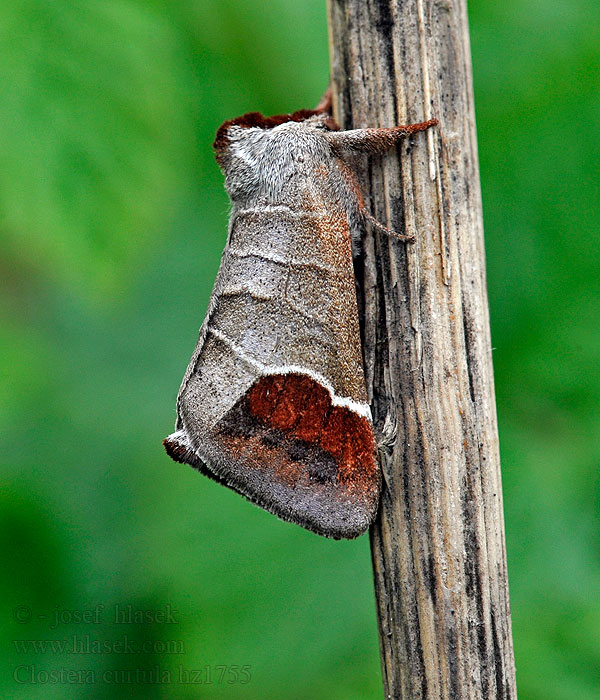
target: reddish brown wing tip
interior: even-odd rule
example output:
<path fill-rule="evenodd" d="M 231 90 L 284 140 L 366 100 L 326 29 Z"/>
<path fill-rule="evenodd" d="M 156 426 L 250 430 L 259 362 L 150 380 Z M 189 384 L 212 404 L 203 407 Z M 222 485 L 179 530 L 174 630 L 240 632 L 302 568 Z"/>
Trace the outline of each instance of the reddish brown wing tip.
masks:
<path fill-rule="evenodd" d="M 209 467 L 233 488 L 252 501 L 285 520 L 293 522 L 319 534 L 335 538 L 354 538 L 364 533 L 375 516 L 379 497 L 380 477 L 375 458 L 375 446 L 372 425 L 368 419 L 345 407 L 333 405 L 329 392 L 310 376 L 299 374 L 262 376 L 219 422 L 211 436 L 207 450 L 217 448 L 218 456 L 207 455 Z"/>
<path fill-rule="evenodd" d="M 286 374 L 260 376 L 248 390 L 213 427 L 204 426 L 188 412 L 184 394 L 180 406 L 180 428 L 163 441 L 166 451 L 175 461 L 188 463 L 205 475 L 241 494 L 250 501 L 286 521 L 295 523 L 318 534 L 335 539 L 350 539 L 363 535 L 376 516 L 381 484 L 380 471 L 377 464 L 372 424 L 366 417 L 345 407 L 333 404 L 330 392 L 307 374 Z"/>
<path fill-rule="evenodd" d="M 189 465 L 199 471 L 206 476 L 220 484 L 232 487 L 217 474 L 211 471 L 198 457 L 184 431 L 179 431 L 170 435 L 162 441 L 163 445 L 168 456 L 176 462 Z"/>
<path fill-rule="evenodd" d="M 187 463 L 186 456 L 187 450 L 183 444 L 173 439 L 171 435 L 162 441 L 162 443 L 168 456 L 177 462 L 182 463 Z"/>

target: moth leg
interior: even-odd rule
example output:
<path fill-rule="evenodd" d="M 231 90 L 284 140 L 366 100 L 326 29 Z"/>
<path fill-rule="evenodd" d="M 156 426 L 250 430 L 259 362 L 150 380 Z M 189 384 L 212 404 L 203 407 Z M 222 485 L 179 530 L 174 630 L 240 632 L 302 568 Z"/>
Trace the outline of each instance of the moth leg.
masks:
<path fill-rule="evenodd" d="M 385 226 L 372 216 L 363 206 L 361 213 L 364 219 L 368 222 L 375 228 L 381 232 L 402 241 L 409 242 L 413 242 L 416 237 L 412 235 L 400 234 Z"/>
<path fill-rule="evenodd" d="M 387 227 L 370 214 L 367 209 L 354 172 L 348 164 L 339 158 L 339 166 L 349 188 L 349 192 L 352 199 L 352 206 L 347 208 L 348 213 L 360 224 L 370 223 L 376 229 L 381 232 L 402 241 L 410 242 L 415 240 L 415 236 L 400 234 Z"/>
<path fill-rule="evenodd" d="M 332 146 L 333 150 L 337 152 L 340 169 L 349 187 L 349 194 L 352 201 L 347 203 L 347 210 L 349 215 L 360 223 L 369 223 L 379 231 L 403 241 L 414 241 L 414 236 L 400 234 L 390 229 L 375 219 L 366 209 L 363 198 L 354 173 L 344 158 L 343 152 L 351 154 L 382 154 L 396 145 L 399 140 L 411 134 L 426 130 L 439 123 L 435 118 L 421 123 L 385 128 L 359 129 L 326 133 L 326 137 Z"/>
<path fill-rule="evenodd" d="M 426 130 L 439 123 L 435 118 L 424 122 L 402 126 L 390 127 L 359 129 L 327 133 L 327 138 L 333 147 L 345 151 L 370 154 L 382 154 L 394 147 L 399 140 L 411 134 Z"/>

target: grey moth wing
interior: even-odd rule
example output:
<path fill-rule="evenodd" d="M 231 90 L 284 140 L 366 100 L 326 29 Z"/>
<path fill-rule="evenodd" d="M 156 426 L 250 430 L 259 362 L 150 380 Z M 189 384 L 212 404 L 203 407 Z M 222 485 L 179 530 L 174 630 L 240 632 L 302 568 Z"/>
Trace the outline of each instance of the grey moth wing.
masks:
<path fill-rule="evenodd" d="M 176 431 L 163 441 L 168 454 L 177 461 L 188 463 L 283 519 L 331 538 L 353 538 L 365 532 L 376 515 L 381 484 L 370 412 L 365 388 L 352 257 L 352 236 L 367 218 L 357 184 L 344 157 L 344 151 L 380 152 L 392 146 L 408 127 L 339 132 L 327 114 L 306 111 L 266 118 L 255 112 L 227 122 L 219 129 L 214 146 L 232 205 L 228 238 L 207 313 L 195 350 L 178 393 Z"/>

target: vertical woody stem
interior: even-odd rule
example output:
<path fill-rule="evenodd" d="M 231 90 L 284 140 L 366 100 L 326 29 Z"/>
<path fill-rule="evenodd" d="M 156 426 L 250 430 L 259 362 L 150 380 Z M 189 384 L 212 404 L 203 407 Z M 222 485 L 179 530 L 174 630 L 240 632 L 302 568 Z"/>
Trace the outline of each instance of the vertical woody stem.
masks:
<path fill-rule="evenodd" d="M 440 126 L 406 138 L 394 154 L 364 162 L 363 188 L 373 215 L 396 231 L 415 236 L 416 242 L 408 245 L 373 230 L 365 240 L 363 259 L 357 270 L 361 288 L 366 376 L 380 448 L 384 485 L 380 514 L 371 534 L 383 671 L 386 697 L 407 699 L 516 699 L 503 519 L 501 484 L 486 287 L 482 222 L 466 0 L 328 0 L 334 111 L 343 128 L 389 126 L 438 118 Z"/>

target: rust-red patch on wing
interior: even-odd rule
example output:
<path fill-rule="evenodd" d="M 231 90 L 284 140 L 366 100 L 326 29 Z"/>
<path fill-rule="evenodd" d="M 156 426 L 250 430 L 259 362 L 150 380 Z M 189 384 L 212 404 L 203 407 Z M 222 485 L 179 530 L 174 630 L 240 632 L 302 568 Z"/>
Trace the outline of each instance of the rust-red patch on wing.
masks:
<path fill-rule="evenodd" d="M 268 379 L 273 381 L 265 381 L 259 380 L 249 389 L 246 395 L 249 403 L 250 412 L 258 418 L 266 420 L 270 418 L 276 405 L 280 393 L 285 383 L 285 375 L 274 375 Z"/>
<path fill-rule="evenodd" d="M 307 377 L 295 374 L 285 375 L 285 383 L 280 392 L 277 404 L 270 418 L 270 422 L 272 426 L 279 429 L 288 431 L 294 428 L 300 417 L 300 413 L 298 407 L 302 405 L 310 395 L 311 391 L 311 380 Z M 275 377 L 272 381 L 276 382 Z"/>
<path fill-rule="evenodd" d="M 297 373 L 264 376 L 255 382 L 245 395 L 219 424 L 219 434 L 233 454 L 245 454 L 252 464 L 273 469 L 280 480 L 293 483 L 302 478 L 315 479 L 321 482 L 334 481 L 351 490 L 370 491 L 377 484 L 374 439 L 372 426 L 368 419 L 346 407 L 332 405 L 330 393 L 311 377 Z"/>
<path fill-rule="evenodd" d="M 330 394 L 326 389 L 316 382 L 307 377 L 306 379 L 312 384 L 310 391 L 306 396 L 303 409 L 298 422 L 295 428 L 294 433 L 297 438 L 310 443 L 317 443 L 322 432 L 331 404 Z"/>

